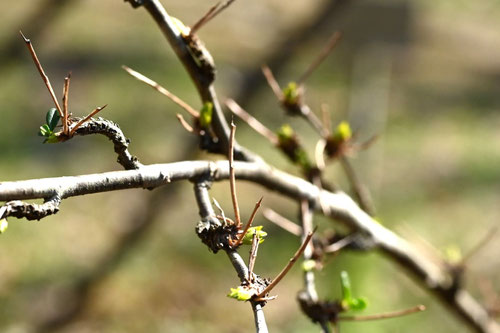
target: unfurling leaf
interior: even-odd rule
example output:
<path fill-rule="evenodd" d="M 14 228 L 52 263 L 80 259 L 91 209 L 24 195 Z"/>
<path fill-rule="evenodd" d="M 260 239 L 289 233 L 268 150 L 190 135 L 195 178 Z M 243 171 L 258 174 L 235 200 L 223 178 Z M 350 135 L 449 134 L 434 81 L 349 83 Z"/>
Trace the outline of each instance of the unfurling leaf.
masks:
<path fill-rule="evenodd" d="M 200 112 L 199 120 L 200 124 L 203 128 L 208 128 L 210 125 L 212 121 L 213 108 L 213 104 L 210 102 L 205 102 Z"/>
<path fill-rule="evenodd" d="M 351 285 L 348 273 L 346 271 L 342 271 L 340 274 L 342 294 L 342 298 L 341 302 L 342 308 L 346 311 L 351 310 L 358 311 L 363 310 L 367 307 L 368 303 L 367 299 L 363 297 L 356 298 L 352 297 L 352 292 Z"/>
<path fill-rule="evenodd" d="M 40 126 L 40 129 L 38 135 L 40 136 L 49 137 L 52 132 L 47 124 L 43 124 L 45 125 Z"/>
<path fill-rule="evenodd" d="M 343 300 L 347 300 L 352 298 L 352 293 L 350 279 L 348 273 L 345 271 L 341 271 L 340 276 L 341 287 L 342 293 L 342 298 Z"/>
<path fill-rule="evenodd" d="M 0 219 L 0 234 L 4 233 L 8 228 L 8 223 L 6 218 L 2 218 L 4 219 Z"/>
<path fill-rule="evenodd" d="M 253 240 L 254 234 L 256 234 L 259 239 L 259 244 L 263 242 L 264 242 L 264 238 L 267 236 L 267 232 L 263 231 L 263 226 L 256 226 L 254 227 L 250 227 L 245 234 L 242 240 L 242 243 L 247 245 L 251 245 Z"/>
<path fill-rule="evenodd" d="M 364 310 L 368 305 L 368 302 L 366 298 L 362 297 L 358 298 L 354 298 L 350 300 L 348 304 L 348 308 L 349 310 L 358 311 Z"/>
<path fill-rule="evenodd" d="M 53 131 L 57 125 L 60 119 L 60 116 L 57 109 L 55 108 L 50 108 L 46 115 L 46 123 L 51 131 Z"/>
<path fill-rule="evenodd" d="M 254 293 L 253 291 L 249 289 L 242 286 L 240 286 L 236 288 L 230 288 L 230 292 L 227 296 L 231 298 L 237 299 L 239 301 L 246 301 L 250 300 Z"/>

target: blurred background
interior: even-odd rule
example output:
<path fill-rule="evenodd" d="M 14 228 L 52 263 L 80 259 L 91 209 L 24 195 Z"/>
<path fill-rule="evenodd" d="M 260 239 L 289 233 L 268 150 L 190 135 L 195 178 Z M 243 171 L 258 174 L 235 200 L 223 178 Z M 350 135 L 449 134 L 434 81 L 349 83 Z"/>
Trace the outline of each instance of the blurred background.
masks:
<path fill-rule="evenodd" d="M 222 100 L 231 96 L 272 130 L 287 122 L 299 132 L 304 144 L 312 150 L 318 137 L 304 121 L 285 117 L 259 70 L 267 62 L 282 85 L 299 77 L 337 29 L 344 33 L 341 43 L 307 82 L 306 100 L 318 115 L 321 103 L 328 103 L 333 125 L 347 119 L 362 140 L 379 133 L 377 144 L 353 158 L 354 167 L 372 192 L 379 221 L 424 249 L 428 243 L 443 253 L 467 253 L 498 225 L 500 191 L 500 4 L 497 0 L 465 1 L 448 0 L 392 1 L 298 1 L 259 0 L 237 2 L 199 32 L 217 62 L 217 90 Z M 11 219 L 8 232 L 0 236 L 0 331 L 5 332 L 254 332 L 253 319 L 249 304 L 237 302 L 224 296 L 240 282 L 224 254 L 212 255 L 193 232 L 199 218 L 189 182 L 184 182 L 153 191 L 131 190 L 65 199 L 58 214 L 37 222 Z M 43 144 L 37 132 L 52 101 L 18 33 L 20 29 L 31 39 L 59 98 L 65 74 L 72 70 L 69 107 L 74 116 L 84 116 L 98 105 L 109 104 L 100 116 L 116 121 L 131 140 L 130 151 L 146 164 L 219 157 L 197 152 L 196 138 L 183 131 L 174 116 L 180 109 L 158 93 L 127 75 L 120 67 L 125 64 L 149 76 L 196 108 L 201 106 L 192 83 L 147 12 L 120 1 L 76 0 L 19 0 L 5 4 L 0 21 L 0 181 L 6 181 L 120 170 L 110 143 L 102 136 L 78 137 L 59 145 Z M 377 253 L 346 252 L 334 258 L 317 276 L 320 298 L 340 297 L 338 272 L 349 270 L 355 293 L 370 299 L 367 314 L 407 308 L 420 303 L 428 306 L 427 312 L 403 318 L 365 323 L 342 323 L 342 332 L 469 332 L 465 326 L 394 264 Z M 301 314 L 294 297 L 303 282 L 299 267 L 294 269 L 274 291 L 280 296 L 265 308 L 271 332 L 318 332 L 317 328 Z M 499 258 L 500 239 L 496 236 L 467 262 L 466 288 L 482 302 L 494 306 L 496 292 L 500 292 Z M 298 246 L 298 239 L 259 217 L 256 223 L 265 225 L 270 237 L 260 248 L 256 271 L 263 276 L 274 277 Z M 252 184 L 237 184 L 243 218 L 249 215 L 255 202 L 263 195 L 264 203 L 296 222 L 297 204 Z M 243 123 L 238 121 L 237 140 L 286 172 L 299 173 L 280 153 Z M 204 0 L 162 0 L 168 12 L 190 26 L 216 2 Z M 212 194 L 230 212 L 228 183 L 214 184 Z M 349 190 L 343 172 L 334 164 L 328 167 L 327 177 Z M 314 221 L 323 229 L 334 229 L 339 226 L 318 216 Z"/>

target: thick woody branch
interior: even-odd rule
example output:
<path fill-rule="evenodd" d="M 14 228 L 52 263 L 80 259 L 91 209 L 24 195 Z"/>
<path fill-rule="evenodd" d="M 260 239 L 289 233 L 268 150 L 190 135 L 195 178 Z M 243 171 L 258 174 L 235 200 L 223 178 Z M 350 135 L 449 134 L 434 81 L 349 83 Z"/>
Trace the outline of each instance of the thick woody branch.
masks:
<path fill-rule="evenodd" d="M 322 207 L 325 215 L 343 222 L 353 230 L 361 233 L 372 240 L 378 249 L 411 273 L 430 291 L 443 300 L 445 304 L 479 332 L 499 332 L 500 328 L 496 322 L 489 317 L 486 310 L 464 290 L 455 288 L 449 273 L 423 255 L 409 243 L 375 221 L 354 202 L 350 197 L 343 193 L 332 193 L 321 189 L 302 179 L 290 175 L 260 163 L 235 162 L 235 170 L 236 178 L 253 182 L 292 198 L 301 200 L 305 199 L 313 203 L 315 207 Z M 0 183 L 0 201 L 50 198 L 58 191 L 62 199 L 75 196 L 131 188 L 152 188 L 164 185 L 176 180 L 193 179 L 202 176 L 210 177 L 214 181 L 227 180 L 229 176 L 227 161 L 210 162 L 204 161 L 186 161 L 177 163 L 149 165 L 137 170 L 119 171 L 70 177 L 61 177 Z"/>

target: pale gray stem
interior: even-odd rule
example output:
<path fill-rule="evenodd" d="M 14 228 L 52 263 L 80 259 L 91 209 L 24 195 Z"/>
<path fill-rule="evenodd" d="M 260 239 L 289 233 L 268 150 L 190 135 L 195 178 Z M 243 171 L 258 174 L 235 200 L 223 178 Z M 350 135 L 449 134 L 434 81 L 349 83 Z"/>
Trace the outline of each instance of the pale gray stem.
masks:
<path fill-rule="evenodd" d="M 464 290 L 460 288 L 457 290 L 450 272 L 423 255 L 412 245 L 376 221 L 365 212 L 348 196 L 341 192 L 332 193 L 321 189 L 306 181 L 273 168 L 262 163 L 235 162 L 235 178 L 253 182 L 292 198 L 300 200 L 304 199 L 312 202 L 317 209 L 322 208 L 320 212 L 347 225 L 353 230 L 361 233 L 371 240 L 379 250 L 412 274 L 429 291 L 435 294 L 468 324 L 480 332 L 500 332 L 500 327 L 488 314 L 482 306 Z M 167 184 L 172 181 L 187 179 L 208 175 L 215 181 L 228 179 L 229 173 L 227 161 L 210 162 L 206 161 L 184 161 L 175 163 L 143 166 L 138 170 L 119 171 L 70 177 L 60 177 L 0 183 L 0 201 L 20 200 L 42 198 L 49 198 L 56 192 L 61 193 L 61 199 L 75 196 L 129 188 L 153 188 Z"/>

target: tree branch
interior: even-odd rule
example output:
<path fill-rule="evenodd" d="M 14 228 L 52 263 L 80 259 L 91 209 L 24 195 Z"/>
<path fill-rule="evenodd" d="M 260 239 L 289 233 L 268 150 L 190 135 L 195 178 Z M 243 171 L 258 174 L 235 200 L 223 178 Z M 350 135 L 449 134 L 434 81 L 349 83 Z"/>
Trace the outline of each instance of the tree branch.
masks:
<path fill-rule="evenodd" d="M 354 231 L 358 231 L 373 241 L 377 248 L 391 259 L 413 274 L 425 288 L 436 295 L 466 322 L 480 332 L 500 332 L 498 324 L 488 316 L 487 311 L 463 289 L 458 289 L 448 271 L 440 267 L 423 255 L 413 246 L 374 220 L 366 213 L 348 196 L 342 192 L 332 193 L 321 189 L 304 180 L 259 163 L 235 162 L 235 170 L 236 178 L 253 182 L 292 198 L 301 200 L 305 199 L 313 203 L 315 207 L 323 207 L 325 215 L 343 222 Z M 164 185 L 176 180 L 193 179 L 203 176 L 208 177 L 217 182 L 230 178 L 227 161 L 210 162 L 206 161 L 185 161 L 174 163 L 143 166 L 140 170 L 119 171 L 69 177 L 61 177 L 0 183 L 0 201 L 35 199 L 52 197 L 56 192 L 60 193 L 62 199 L 75 196 L 129 188 L 152 188 Z"/>
<path fill-rule="evenodd" d="M 196 198 L 202 220 L 206 220 L 211 218 L 211 216 L 216 216 L 210 202 L 210 198 L 206 181 L 204 182 L 196 182 L 194 189 Z M 226 249 L 226 253 L 236 271 L 241 283 L 249 280 L 249 270 L 244 261 L 237 251 L 230 249 Z M 267 325 L 261 303 L 253 301 L 250 301 L 254 315 L 256 331 L 258 333 L 268 333 Z"/>
<path fill-rule="evenodd" d="M 213 85 L 213 78 L 208 78 L 205 72 L 201 70 L 199 65 L 194 57 L 186 40 L 170 16 L 162 5 L 158 0 L 126 0 L 134 7 L 143 6 L 149 13 L 155 21 L 166 38 L 172 48 L 190 76 L 197 89 L 203 104 L 209 101 L 213 106 L 213 129 L 219 140 L 220 144 L 220 153 L 224 154 L 228 151 L 229 145 L 230 128 L 225 118 Z M 241 147 L 235 142 L 235 160 L 255 161 L 261 159 Z M 203 52 L 209 52 L 203 47 Z M 213 70 L 215 73 L 215 66 Z"/>

